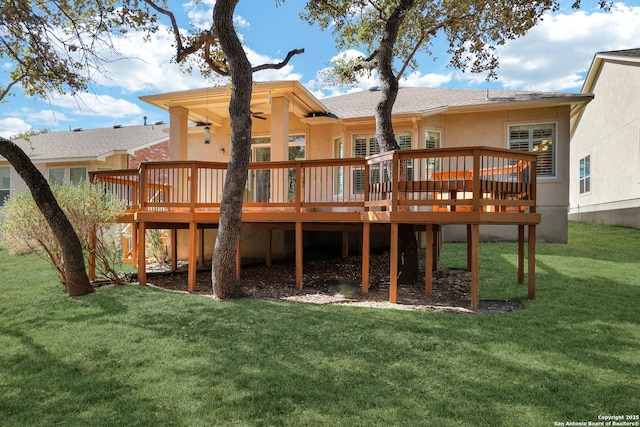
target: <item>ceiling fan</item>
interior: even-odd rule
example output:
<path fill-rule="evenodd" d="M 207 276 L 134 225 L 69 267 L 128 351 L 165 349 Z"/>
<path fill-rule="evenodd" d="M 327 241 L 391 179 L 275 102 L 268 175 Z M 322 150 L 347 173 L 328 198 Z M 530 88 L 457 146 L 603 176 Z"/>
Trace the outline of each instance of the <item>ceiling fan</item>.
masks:
<path fill-rule="evenodd" d="M 263 120 L 267 120 L 267 118 L 261 115 L 265 113 L 258 111 L 260 112 L 250 112 L 251 116 L 257 119 Z"/>

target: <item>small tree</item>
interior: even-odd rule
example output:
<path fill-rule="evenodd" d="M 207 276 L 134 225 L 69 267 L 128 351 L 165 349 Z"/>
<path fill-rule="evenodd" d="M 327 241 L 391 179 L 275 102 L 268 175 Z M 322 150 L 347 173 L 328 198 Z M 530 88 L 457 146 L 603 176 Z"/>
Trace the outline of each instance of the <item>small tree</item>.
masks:
<path fill-rule="evenodd" d="M 122 202 L 107 194 L 101 192 L 97 187 L 86 184 L 69 186 L 57 186 L 53 188 L 53 193 L 73 227 L 74 233 L 82 244 L 83 251 L 86 257 L 91 251 L 97 260 L 96 269 L 101 275 L 118 283 L 122 282 L 123 277 L 117 268 L 117 261 L 122 254 L 113 233 L 117 217 L 124 207 Z M 31 193 L 25 191 L 8 198 L 4 210 L 4 219 L 1 226 L 2 234 L 2 245 L 15 255 L 36 254 L 47 260 L 56 270 L 60 282 L 68 288 L 69 282 L 64 264 L 64 253 L 60 244 L 40 211 L 37 207 Z M 94 245 L 89 245 L 92 234 L 96 237 Z"/>

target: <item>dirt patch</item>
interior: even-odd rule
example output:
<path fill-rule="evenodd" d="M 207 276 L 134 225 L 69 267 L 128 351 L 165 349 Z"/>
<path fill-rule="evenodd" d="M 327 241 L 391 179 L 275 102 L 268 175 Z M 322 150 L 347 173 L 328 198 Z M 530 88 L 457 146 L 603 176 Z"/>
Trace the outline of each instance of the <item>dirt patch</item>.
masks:
<path fill-rule="evenodd" d="M 368 293 L 362 294 L 360 286 L 361 257 L 352 256 L 345 259 L 338 257 L 325 257 L 304 261 L 303 288 L 298 290 L 295 286 L 295 266 L 292 262 L 275 264 L 270 267 L 257 263 L 243 266 L 241 277 L 242 287 L 248 298 L 279 300 L 319 304 L 347 305 L 378 308 L 483 314 L 502 313 L 522 309 L 524 305 L 518 300 L 481 300 L 478 309 L 473 312 L 470 308 L 470 273 L 466 270 L 441 268 L 434 273 L 433 294 L 430 298 L 425 296 L 423 276 L 418 284 L 398 286 L 397 304 L 389 304 L 389 269 L 388 254 L 371 255 L 370 284 Z M 183 292 L 187 292 L 187 274 L 185 265 L 179 265 L 179 270 L 175 272 L 167 272 L 167 266 L 155 266 L 148 274 L 148 285 Z M 211 272 L 210 267 L 205 267 L 197 272 L 196 294 L 212 296 Z"/>

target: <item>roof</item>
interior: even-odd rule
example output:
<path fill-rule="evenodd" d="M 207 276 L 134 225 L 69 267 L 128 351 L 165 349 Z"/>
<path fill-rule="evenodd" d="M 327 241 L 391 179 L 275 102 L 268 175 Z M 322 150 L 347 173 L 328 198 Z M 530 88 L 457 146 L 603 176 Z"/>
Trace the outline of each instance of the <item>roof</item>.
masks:
<path fill-rule="evenodd" d="M 102 160 L 111 155 L 118 154 L 130 154 L 140 149 L 168 140 L 168 123 L 157 124 L 93 129 L 70 131 L 57 131 L 40 134 L 30 137 L 29 141 L 19 139 L 12 141 L 20 146 L 34 162 L 53 161 L 75 161 Z"/>
<path fill-rule="evenodd" d="M 392 111 L 394 115 L 411 114 L 418 114 L 427 115 L 448 112 L 459 112 L 485 110 L 523 108 L 548 104 L 559 105 L 585 104 L 592 99 L 592 95 L 561 92 L 535 92 L 492 90 L 482 90 L 412 87 L 399 88 L 398 95 Z M 329 111 L 342 119 L 351 119 L 375 116 L 375 108 L 380 96 L 380 90 L 370 90 L 324 99 L 322 101 Z"/>
<path fill-rule="evenodd" d="M 640 63 L 640 48 L 636 48 L 634 49 L 618 50 L 599 52 L 595 54 L 583 85 L 582 91 L 583 93 L 592 92 L 604 61 L 615 61 L 632 64 L 636 64 Z"/>
<path fill-rule="evenodd" d="M 220 126 L 225 118 L 229 118 L 229 101 L 232 93 L 229 85 L 141 96 L 141 100 L 166 111 L 173 107 L 183 107 L 189 109 L 189 120 L 196 122 L 208 122 L 215 126 Z M 297 80 L 283 81 L 254 82 L 252 89 L 251 111 L 255 113 L 270 112 L 272 98 L 283 97 L 288 98 L 290 112 L 301 117 L 313 114 L 326 114 L 327 110 L 323 103 Z"/>

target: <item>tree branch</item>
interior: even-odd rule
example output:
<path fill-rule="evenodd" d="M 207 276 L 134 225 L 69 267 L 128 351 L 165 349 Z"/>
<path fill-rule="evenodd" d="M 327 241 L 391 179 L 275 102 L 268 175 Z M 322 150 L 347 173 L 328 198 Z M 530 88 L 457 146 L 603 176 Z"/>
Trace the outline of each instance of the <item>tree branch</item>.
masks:
<path fill-rule="evenodd" d="M 282 62 L 275 64 L 265 64 L 258 66 L 252 68 L 252 72 L 262 71 L 268 69 L 280 69 L 287 65 L 293 56 L 304 53 L 304 49 L 295 49 L 288 52 L 286 57 Z"/>
<path fill-rule="evenodd" d="M 2 101 L 7 95 L 10 91 L 13 86 L 18 83 L 24 78 L 26 77 L 26 74 L 22 74 L 22 75 L 10 82 L 2 92 L 0 92 L 0 101 Z"/>

